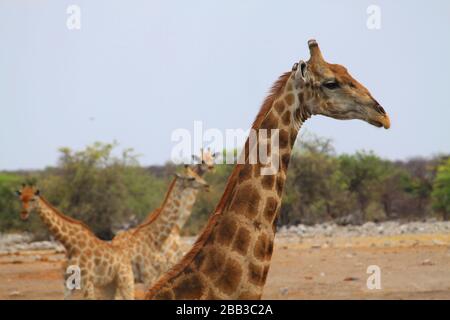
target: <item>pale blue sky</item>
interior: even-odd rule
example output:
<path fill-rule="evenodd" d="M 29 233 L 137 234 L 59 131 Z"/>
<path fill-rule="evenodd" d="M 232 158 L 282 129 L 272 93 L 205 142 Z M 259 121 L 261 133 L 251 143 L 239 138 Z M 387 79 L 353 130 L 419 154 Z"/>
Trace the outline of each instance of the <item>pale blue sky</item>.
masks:
<path fill-rule="evenodd" d="M 92 1 L 0 0 L 0 169 L 39 168 L 56 164 L 58 147 L 65 146 L 78 149 L 95 141 L 111 142 L 115 139 L 124 147 L 132 147 L 142 155 L 141 161 L 143 165 L 161 163 L 169 159 L 173 143 L 170 139 L 172 131 L 178 128 L 193 129 L 194 120 L 203 120 L 205 128 L 248 128 L 273 81 L 300 59 L 308 59 L 307 39 L 317 38 L 327 61 L 345 65 L 354 77 L 366 86 L 391 116 L 392 126 L 391 130 L 381 130 L 359 121 L 338 121 L 317 116 L 307 122 L 304 128 L 321 136 L 333 137 L 338 153 L 366 149 L 391 159 L 402 159 L 413 156 L 428 156 L 441 152 L 450 153 L 450 1 L 263 1 L 259 0 L 209 1 L 134 1 L 116 0 Z M 69 31 L 66 27 L 66 9 L 71 3 L 81 7 L 81 31 Z M 371 3 L 381 7 L 381 30 L 369 30 L 366 26 L 367 8 Z"/>

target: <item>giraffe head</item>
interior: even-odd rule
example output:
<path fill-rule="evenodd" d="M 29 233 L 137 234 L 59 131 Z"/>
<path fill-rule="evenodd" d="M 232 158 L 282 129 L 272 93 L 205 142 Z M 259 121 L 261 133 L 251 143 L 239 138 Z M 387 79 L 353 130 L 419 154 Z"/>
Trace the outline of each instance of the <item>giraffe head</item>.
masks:
<path fill-rule="evenodd" d="M 39 199 L 39 190 L 33 186 L 23 184 L 21 189 L 16 191 L 16 193 L 19 197 L 20 200 L 22 204 L 22 209 L 20 213 L 20 216 L 22 220 L 27 220 L 31 211 L 36 208 L 38 197 Z"/>
<path fill-rule="evenodd" d="M 209 190 L 209 184 L 194 170 L 188 165 L 185 165 L 183 172 L 180 174 L 176 174 L 177 178 L 181 180 L 183 184 L 184 188 L 201 189 Z"/>
<path fill-rule="evenodd" d="M 325 61 L 315 40 L 308 41 L 310 53 L 310 58 L 307 62 L 301 61 L 293 66 L 292 75 L 298 85 L 303 87 L 303 92 L 299 96 L 300 102 L 304 104 L 310 114 L 319 114 L 337 119 L 360 119 L 378 127 L 383 127 L 387 130 L 390 126 L 390 120 L 384 109 L 380 105 L 372 96 L 369 91 L 349 74 L 346 68 L 338 64 L 331 64 Z"/>
<path fill-rule="evenodd" d="M 192 155 L 192 158 L 194 162 L 196 162 L 194 169 L 200 176 L 204 175 L 207 172 L 214 172 L 215 168 L 215 161 L 217 157 L 219 154 L 218 152 L 214 153 L 211 152 L 210 148 L 208 148 L 206 152 L 203 148 L 202 150 L 201 148 L 200 157 L 196 155 Z"/>

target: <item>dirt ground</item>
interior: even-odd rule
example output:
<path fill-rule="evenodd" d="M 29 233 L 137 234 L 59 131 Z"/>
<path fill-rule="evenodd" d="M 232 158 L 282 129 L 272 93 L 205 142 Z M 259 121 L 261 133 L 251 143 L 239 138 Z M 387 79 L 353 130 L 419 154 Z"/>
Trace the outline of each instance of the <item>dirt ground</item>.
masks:
<path fill-rule="evenodd" d="M 356 237 L 329 238 L 325 237 L 304 239 L 284 237 L 277 237 L 272 262 L 263 297 L 265 299 L 450 299 L 450 234 L 405 234 L 396 236 Z M 63 299 L 62 264 L 64 256 L 49 250 L 0 255 L 0 299 Z M 379 266 L 381 273 L 381 289 L 368 290 L 366 283 L 369 276 L 366 268 L 371 265 Z M 142 296 L 142 288 L 138 288 L 137 297 Z"/>

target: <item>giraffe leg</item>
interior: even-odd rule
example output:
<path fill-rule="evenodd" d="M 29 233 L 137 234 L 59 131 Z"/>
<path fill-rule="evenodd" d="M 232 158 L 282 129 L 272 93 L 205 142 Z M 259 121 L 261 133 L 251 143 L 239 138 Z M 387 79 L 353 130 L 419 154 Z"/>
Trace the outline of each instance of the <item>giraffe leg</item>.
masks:
<path fill-rule="evenodd" d="M 132 265 L 128 263 L 119 269 L 117 281 L 117 287 L 115 295 L 115 300 L 122 300 L 120 299 L 129 300 L 134 300 L 134 280 L 133 271 L 131 266 Z"/>
<path fill-rule="evenodd" d="M 85 282 L 83 290 L 85 300 L 86 299 L 91 300 L 95 300 L 95 289 L 94 285 L 92 281 L 89 280 Z"/>

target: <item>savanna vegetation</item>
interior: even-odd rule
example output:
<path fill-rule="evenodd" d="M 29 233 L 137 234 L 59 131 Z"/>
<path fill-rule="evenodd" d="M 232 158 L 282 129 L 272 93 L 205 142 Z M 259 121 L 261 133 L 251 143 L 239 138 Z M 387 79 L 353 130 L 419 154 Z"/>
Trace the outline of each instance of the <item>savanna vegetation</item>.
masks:
<path fill-rule="evenodd" d="M 311 224 L 327 221 L 334 221 L 341 224 L 357 224 L 365 222 L 398 219 L 412 220 L 433 217 L 440 219 L 450 219 L 450 155 L 436 156 L 430 159 L 416 158 L 403 161 L 391 161 L 383 159 L 370 152 L 337 155 L 330 140 L 313 137 L 301 141 L 296 147 L 291 160 L 279 222 L 280 226 L 300 223 Z M 96 143 L 80 151 L 61 147 L 59 160 L 56 166 L 33 172 L 0 172 L 0 232 L 30 231 L 40 238 L 48 237 L 47 230 L 36 214 L 30 215 L 30 221 L 24 222 L 19 219 L 19 202 L 14 191 L 24 182 L 38 185 L 43 195 L 62 212 L 85 222 L 101 238 L 110 239 L 117 230 L 138 224 L 151 211 L 159 206 L 175 171 L 179 169 L 171 162 L 161 166 L 141 167 L 135 153 L 128 149 L 117 155 L 117 144 Z M 234 165 L 216 165 L 216 170 L 205 177 L 211 186 L 210 192 L 199 194 L 192 216 L 184 230 L 186 234 L 197 234 L 202 228 L 221 196 Z"/>

